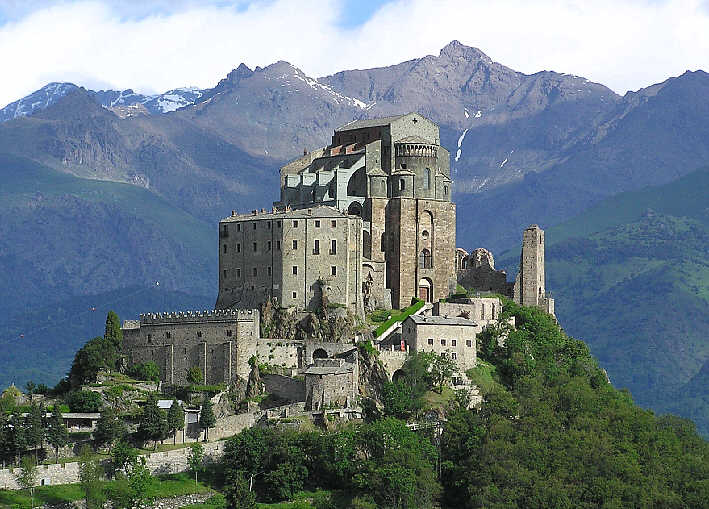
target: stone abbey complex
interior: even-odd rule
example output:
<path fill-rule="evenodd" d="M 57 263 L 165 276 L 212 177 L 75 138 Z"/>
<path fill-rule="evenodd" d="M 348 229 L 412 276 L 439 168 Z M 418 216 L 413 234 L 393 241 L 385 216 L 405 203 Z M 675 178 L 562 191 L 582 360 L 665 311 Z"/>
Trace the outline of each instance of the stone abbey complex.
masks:
<path fill-rule="evenodd" d="M 371 120 L 356 120 L 334 131 L 330 145 L 307 153 L 280 168 L 280 199 L 272 207 L 243 214 L 233 213 L 219 222 L 219 289 L 214 311 L 147 314 L 124 324 L 124 347 L 128 363 L 152 361 L 159 365 L 163 382 L 184 385 L 189 367 L 200 367 L 208 384 L 228 383 L 249 377 L 249 360 L 254 358 L 304 375 L 306 404 L 313 410 L 328 404 L 354 405 L 358 376 L 356 342 L 366 337 L 371 340 L 391 378 L 411 351 L 432 351 L 456 360 L 461 373 L 457 383 L 465 383 L 464 371 L 476 364 L 476 336 L 487 326 L 498 322 L 502 301 L 490 293 L 504 295 L 523 305 L 537 306 L 553 314 L 555 304 L 545 291 L 544 232 L 535 224 L 524 230 L 519 274 L 512 284 L 503 271 L 495 270 L 492 254 L 483 248 L 470 253 L 456 247 L 456 215 L 448 151 L 440 145 L 439 126 L 417 113 Z M 377 334 L 352 332 L 351 337 L 325 338 L 310 334 L 274 336 L 264 322 L 276 308 L 303 323 L 319 313 L 363 322 L 364 315 L 376 309 L 403 309 L 415 303 L 420 304 L 410 317 Z M 470 290 L 489 293 L 452 296 L 459 284 Z"/>

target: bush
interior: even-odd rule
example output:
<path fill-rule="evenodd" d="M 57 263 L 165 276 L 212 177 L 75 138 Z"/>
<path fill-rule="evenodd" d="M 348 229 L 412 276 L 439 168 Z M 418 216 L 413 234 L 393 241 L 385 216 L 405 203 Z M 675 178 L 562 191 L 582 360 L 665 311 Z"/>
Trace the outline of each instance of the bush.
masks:
<path fill-rule="evenodd" d="M 99 393 L 91 391 L 79 390 L 81 391 L 74 391 L 69 394 L 66 401 L 71 412 L 77 412 L 82 413 L 86 412 L 90 413 L 99 412 L 103 402 L 101 395 Z"/>
<path fill-rule="evenodd" d="M 156 363 L 150 361 L 143 363 L 135 364 L 128 368 L 128 375 L 133 378 L 139 380 L 159 382 L 160 380 L 160 370 Z"/>

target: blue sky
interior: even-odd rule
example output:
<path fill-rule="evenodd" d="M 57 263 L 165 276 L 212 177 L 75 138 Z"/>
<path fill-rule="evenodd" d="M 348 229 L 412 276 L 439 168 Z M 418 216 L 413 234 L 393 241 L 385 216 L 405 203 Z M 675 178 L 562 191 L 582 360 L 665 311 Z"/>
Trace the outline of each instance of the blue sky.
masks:
<path fill-rule="evenodd" d="M 0 107 L 52 81 L 68 81 L 91 88 L 131 89 L 150 94 L 182 86 L 211 87 L 240 63 L 262 67 L 279 60 L 287 60 L 314 78 L 347 69 L 383 66 L 435 53 L 453 39 L 481 50 L 497 61 L 526 74 L 548 69 L 577 75 L 605 84 L 620 93 L 644 87 L 689 70 L 709 69 L 709 0 L 393 0 L 120 0 L 52 0 L 38 1 L 0 0 L 0 49 L 4 71 L 0 86 Z"/>

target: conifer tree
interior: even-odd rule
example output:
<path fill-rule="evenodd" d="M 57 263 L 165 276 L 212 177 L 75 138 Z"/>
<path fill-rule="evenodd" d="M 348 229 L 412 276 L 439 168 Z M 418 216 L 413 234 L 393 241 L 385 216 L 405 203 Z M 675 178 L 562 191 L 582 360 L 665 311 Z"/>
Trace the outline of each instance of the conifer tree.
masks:
<path fill-rule="evenodd" d="M 55 462 L 58 462 L 58 452 L 59 448 L 67 444 L 68 440 L 68 432 L 65 425 L 64 426 L 62 415 L 58 405 L 55 403 L 52 414 L 49 420 L 46 432 L 47 439 L 49 443 L 55 450 Z"/>
<path fill-rule="evenodd" d="M 157 406 L 157 396 L 151 393 L 143 410 L 138 427 L 138 431 L 141 437 L 145 440 L 149 440 L 154 441 L 154 448 L 157 449 L 157 442 L 164 439 L 168 433 L 167 417 L 165 412 Z"/>
<path fill-rule="evenodd" d="M 123 338 L 123 335 L 118 315 L 113 311 L 109 311 L 106 320 L 104 339 L 111 342 L 117 351 L 120 351 Z"/>
<path fill-rule="evenodd" d="M 213 410 L 213 406 L 211 402 L 208 397 L 205 397 L 203 401 L 199 422 L 200 428 L 205 430 L 205 441 L 208 440 L 208 430 L 216 424 L 216 418 Z"/>
<path fill-rule="evenodd" d="M 38 450 L 41 446 L 44 436 L 44 409 L 43 405 L 37 405 L 33 403 L 30 408 L 25 424 L 25 429 L 27 445 L 34 449 L 35 463 L 38 463 Z"/>
<path fill-rule="evenodd" d="M 177 443 L 176 442 L 176 434 L 178 430 L 184 429 L 184 422 L 185 414 L 183 409 L 175 398 L 172 403 L 172 404 L 168 411 L 167 416 L 168 428 L 171 434 L 173 434 L 173 444 Z"/>
<path fill-rule="evenodd" d="M 116 414 L 112 408 L 107 408 L 102 411 L 94 432 L 94 439 L 98 447 L 105 446 L 111 447 L 116 440 L 119 440 L 127 433 L 126 426 L 120 418 Z"/>

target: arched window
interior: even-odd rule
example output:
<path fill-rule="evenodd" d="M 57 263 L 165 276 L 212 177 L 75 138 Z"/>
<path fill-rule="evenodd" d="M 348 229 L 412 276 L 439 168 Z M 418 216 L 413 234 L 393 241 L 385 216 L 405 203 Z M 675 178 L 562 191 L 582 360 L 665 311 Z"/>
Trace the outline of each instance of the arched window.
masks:
<path fill-rule="evenodd" d="M 432 268 L 432 260 L 431 253 L 426 247 L 419 253 L 419 268 L 424 269 L 428 269 Z"/>
<path fill-rule="evenodd" d="M 431 172 L 430 168 L 426 168 L 424 169 L 423 188 L 426 189 L 430 189 L 431 183 Z"/>
<path fill-rule="evenodd" d="M 399 181 L 399 190 L 401 191 L 405 190 L 405 179 L 401 178 Z"/>

